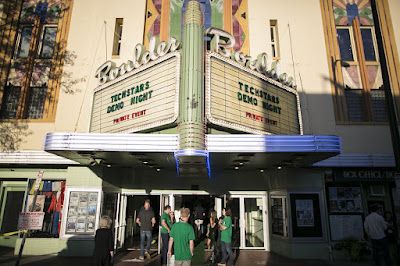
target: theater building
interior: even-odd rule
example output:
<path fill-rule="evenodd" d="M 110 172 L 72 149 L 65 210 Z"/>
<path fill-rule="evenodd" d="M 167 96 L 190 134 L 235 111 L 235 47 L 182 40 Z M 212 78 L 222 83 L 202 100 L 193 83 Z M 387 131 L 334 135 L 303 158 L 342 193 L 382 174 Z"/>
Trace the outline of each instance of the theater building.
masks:
<path fill-rule="evenodd" d="M 1 38 L 0 62 L 2 151 L 0 155 L 0 245 L 14 247 L 17 254 L 22 240 L 22 232 L 17 230 L 19 213 L 31 210 L 42 214 L 42 229 L 29 231 L 24 250 L 25 255 L 57 254 L 69 256 L 90 256 L 94 245 L 93 238 L 101 215 L 109 215 L 113 221 L 116 250 L 137 249 L 139 245 L 138 229 L 134 222 L 138 211 L 146 198 L 150 199 L 155 212 L 161 215 L 163 206 L 169 204 L 176 213 L 182 207 L 193 209 L 201 205 L 206 213 L 213 209 L 220 215 L 223 207 L 232 208 L 234 226 L 233 247 L 239 249 L 261 249 L 294 258 L 338 259 L 344 255 L 332 247 L 345 238 L 364 239 L 363 221 L 372 204 L 379 204 L 383 210 L 400 215 L 398 184 L 390 137 L 376 33 L 377 22 L 382 33 L 392 93 L 398 106 L 396 113 L 400 115 L 400 75 L 399 54 L 400 32 L 393 30 L 400 27 L 400 4 L 393 0 L 376 1 L 377 19 L 372 14 L 374 1 L 320 0 L 290 1 L 222 0 L 209 1 L 163 0 L 118 1 L 92 0 L 0 0 Z M 35 184 L 39 175 L 38 194 L 34 205 Z M 152 237 L 159 239 L 158 223 Z M 159 251 L 160 244 L 157 240 L 152 248 Z"/>

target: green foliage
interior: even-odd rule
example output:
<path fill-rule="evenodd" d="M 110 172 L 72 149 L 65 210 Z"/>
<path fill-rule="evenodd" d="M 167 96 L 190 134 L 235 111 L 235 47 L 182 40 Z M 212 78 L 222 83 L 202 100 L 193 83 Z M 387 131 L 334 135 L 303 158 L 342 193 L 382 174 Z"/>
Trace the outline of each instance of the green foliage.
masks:
<path fill-rule="evenodd" d="M 353 261 L 357 262 L 362 260 L 364 256 L 368 251 L 367 247 L 367 243 L 365 241 L 353 239 L 344 239 L 335 244 L 334 248 L 337 250 L 345 250 L 348 254 L 350 257 L 351 261 Z"/>

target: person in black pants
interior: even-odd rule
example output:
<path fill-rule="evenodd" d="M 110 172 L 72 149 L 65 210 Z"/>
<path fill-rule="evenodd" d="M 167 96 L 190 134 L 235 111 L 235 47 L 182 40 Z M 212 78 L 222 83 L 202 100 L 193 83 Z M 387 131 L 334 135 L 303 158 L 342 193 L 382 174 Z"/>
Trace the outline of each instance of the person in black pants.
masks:
<path fill-rule="evenodd" d="M 100 228 L 96 230 L 95 239 L 94 260 L 95 266 L 107 266 L 112 265 L 113 258 L 114 254 L 114 239 L 112 230 L 110 229 L 111 225 L 111 219 L 107 216 L 102 216 L 100 220 Z"/>

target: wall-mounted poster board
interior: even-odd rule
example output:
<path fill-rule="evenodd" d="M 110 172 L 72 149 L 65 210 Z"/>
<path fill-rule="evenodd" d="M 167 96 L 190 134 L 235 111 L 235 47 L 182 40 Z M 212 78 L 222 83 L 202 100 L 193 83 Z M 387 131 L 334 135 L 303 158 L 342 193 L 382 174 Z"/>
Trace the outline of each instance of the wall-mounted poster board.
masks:
<path fill-rule="evenodd" d="M 331 235 L 331 239 L 334 241 L 337 241 L 345 239 L 355 239 L 359 240 L 363 239 L 364 230 L 363 229 L 363 222 L 362 215 L 351 215 L 345 214 L 347 215 L 329 215 L 329 219 Z"/>
<path fill-rule="evenodd" d="M 322 237 L 322 230 L 320 210 L 319 203 L 319 194 L 317 193 L 300 194 L 296 193 L 291 193 L 290 196 L 291 207 L 292 221 L 293 237 Z"/>
<path fill-rule="evenodd" d="M 337 213 L 362 212 L 362 208 L 361 189 L 360 187 L 329 187 L 328 189 L 329 207 L 329 211 Z"/>
<path fill-rule="evenodd" d="M 68 237 L 72 235 L 93 236 L 97 227 L 97 223 L 99 214 L 100 202 L 101 191 L 93 190 L 69 189 L 67 192 L 67 203 L 68 205 L 64 214 L 65 219 L 63 221 L 64 235 Z"/>

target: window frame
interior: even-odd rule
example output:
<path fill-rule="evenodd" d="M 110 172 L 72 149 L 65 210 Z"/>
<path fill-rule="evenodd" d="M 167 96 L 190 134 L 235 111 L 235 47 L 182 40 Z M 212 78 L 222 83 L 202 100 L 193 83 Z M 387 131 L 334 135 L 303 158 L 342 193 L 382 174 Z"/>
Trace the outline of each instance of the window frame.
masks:
<path fill-rule="evenodd" d="M 15 86 L 11 84 L 7 84 L 4 88 L 2 98 L 6 97 L 9 92 L 7 91 L 10 89 L 19 89 L 19 97 L 16 108 L 14 117 L 3 117 L 3 106 L 7 105 L 9 102 L 10 101 L 5 102 L 5 100 L 2 100 L 0 104 L 0 119 L 15 119 L 17 118 L 18 108 L 21 100 L 21 96 L 22 90 L 21 86 Z M 7 98 L 6 100 L 8 100 Z"/>
<path fill-rule="evenodd" d="M 370 92 L 374 89 L 369 90 L 369 84 L 367 84 L 364 95 L 367 108 L 364 110 L 368 115 L 366 120 L 361 122 L 351 121 L 348 117 L 348 112 L 343 89 L 343 70 L 339 63 L 340 57 L 336 34 L 336 27 L 340 27 L 337 22 L 334 12 L 334 2 L 331 0 L 320 0 L 322 19 L 323 24 L 327 58 L 329 65 L 329 75 L 330 79 L 335 81 L 330 84 L 333 99 L 335 119 L 337 125 L 387 125 L 389 121 L 376 121 L 372 115 L 374 111 L 371 106 Z M 398 60 L 396 60 L 398 57 L 393 33 L 394 31 L 389 8 L 388 0 L 384 0 L 376 3 L 378 14 L 381 19 L 380 24 L 382 31 L 388 67 L 388 71 L 393 74 L 389 76 L 391 87 L 395 95 L 400 93 L 400 75 L 396 68 Z M 371 65 L 369 61 L 360 60 L 361 68 L 360 70 L 364 84 L 368 77 L 364 71 L 365 67 Z M 356 27 L 355 33 L 359 32 L 361 26 L 358 19 L 354 19 L 351 26 Z M 395 98 L 395 102 L 398 107 L 396 110 L 399 118 L 400 116 L 400 99 Z M 375 29 L 373 34 L 375 46 L 376 44 Z M 358 35 L 356 42 L 362 41 Z M 361 53 L 360 49 L 356 50 L 359 56 Z M 372 61 L 372 65 L 380 65 Z M 376 59 L 379 60 L 379 53 Z"/>
<path fill-rule="evenodd" d="M 115 19 L 115 23 L 113 39 L 112 55 L 115 59 L 115 57 L 119 57 L 121 53 L 122 39 L 123 29 L 124 19 L 122 18 L 117 18 Z"/>
<path fill-rule="evenodd" d="M 275 236 L 286 238 L 290 237 L 289 236 L 288 229 L 288 207 L 287 196 L 279 195 L 272 195 L 270 196 L 270 200 L 271 224 L 271 234 Z M 280 199 L 282 202 L 282 210 L 283 230 L 283 235 L 279 234 L 273 232 L 272 225 L 274 217 L 273 216 L 273 212 L 272 210 L 273 204 L 272 204 L 274 199 Z"/>
<path fill-rule="evenodd" d="M 3 37 L 3 41 L 7 40 L 6 48 L 10 59 L 9 65 L 3 65 L 3 72 L 8 74 L 5 77 L 5 84 L 10 83 L 10 74 L 17 65 L 29 65 L 29 71 L 32 71 L 31 67 L 36 64 L 43 65 L 49 64 L 49 78 L 47 82 L 47 95 L 51 96 L 46 98 L 42 118 L 27 118 L 26 111 L 28 105 L 27 100 L 32 82 L 32 78 L 27 75 L 31 73 L 24 71 L 21 79 L 21 98 L 18 104 L 18 109 L 16 117 L 12 118 L 4 118 L 0 117 L 0 122 L 17 121 L 22 121 L 30 123 L 54 122 L 56 118 L 57 106 L 62 86 L 60 82 L 61 76 L 52 74 L 57 73 L 61 73 L 64 65 L 63 55 L 65 55 L 66 45 L 58 47 L 57 43 L 67 43 L 71 20 L 73 0 L 66 0 L 59 4 L 64 11 L 58 14 L 60 15 L 50 23 L 43 22 L 36 17 L 34 21 L 24 22 L 17 24 L 8 26 Z M 56 43 L 52 58 L 47 59 L 38 57 L 42 50 L 41 43 L 43 39 L 43 32 L 42 27 L 47 26 L 57 26 Z M 29 56 L 25 58 L 18 58 L 19 47 L 21 42 L 21 31 L 23 27 L 32 27 L 32 36 L 30 40 Z M 3 92 L 0 92 L 0 106 L 5 101 Z M 37 42 L 37 46 L 33 53 L 33 44 Z M 13 16 L 18 18 L 20 11 Z"/>
<path fill-rule="evenodd" d="M 23 60 L 28 58 L 29 56 L 30 50 L 33 34 L 34 26 L 31 24 L 25 24 L 27 25 L 22 25 L 21 24 L 20 29 L 18 29 L 16 45 L 16 48 L 14 52 L 13 58 L 19 60 L 17 59 Z M 26 57 L 22 57 L 19 55 L 21 51 L 22 39 L 23 39 L 22 34 L 25 28 L 31 28 L 31 33 L 28 48 L 28 52 Z"/>
<path fill-rule="evenodd" d="M 45 112 L 45 108 L 47 99 L 48 87 L 46 83 L 45 85 L 47 86 L 30 86 L 28 92 L 26 106 L 25 105 L 26 111 L 24 115 L 24 119 L 35 119 L 35 120 L 39 119 L 43 119 L 44 114 Z M 45 91 L 43 102 L 41 117 L 39 118 L 37 118 L 29 117 L 29 113 L 30 103 L 32 95 L 32 93 L 34 89 L 44 89 Z M 36 108 L 39 106 L 35 106 Z"/>
<path fill-rule="evenodd" d="M 42 59 L 46 60 L 51 59 L 53 58 L 55 53 L 57 40 L 58 26 L 55 24 L 45 24 L 43 26 L 40 38 L 40 40 L 37 52 L 37 58 L 35 59 Z M 52 53 L 51 57 L 43 57 L 43 52 L 45 37 L 46 29 L 48 28 L 55 28 L 56 30 L 54 44 Z"/>
<path fill-rule="evenodd" d="M 359 60 L 357 52 L 353 26 L 336 26 L 336 30 L 339 29 L 343 29 L 348 30 L 350 39 L 352 53 L 353 57 L 353 61 L 343 60 L 350 65 L 354 65 L 358 66 L 359 64 Z M 335 36 L 337 44 L 339 49 L 339 55 L 340 53 L 340 47 L 339 43 L 337 39 L 337 31 Z"/>
<path fill-rule="evenodd" d="M 274 19 L 269 21 L 270 41 L 271 51 L 271 55 L 274 61 L 275 60 L 279 60 L 280 58 L 280 53 L 279 36 L 278 23 L 276 19 Z"/>
<path fill-rule="evenodd" d="M 375 28 L 372 26 L 360 26 L 360 33 L 362 29 L 370 29 L 371 31 L 372 38 L 375 55 L 376 60 L 374 61 L 369 61 L 365 60 L 365 64 L 368 66 L 369 65 L 380 65 L 379 56 L 378 48 L 377 45 L 377 41 L 375 32 Z M 364 54 L 364 51 L 363 52 Z M 365 54 L 364 55 L 365 57 Z"/>

